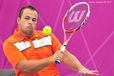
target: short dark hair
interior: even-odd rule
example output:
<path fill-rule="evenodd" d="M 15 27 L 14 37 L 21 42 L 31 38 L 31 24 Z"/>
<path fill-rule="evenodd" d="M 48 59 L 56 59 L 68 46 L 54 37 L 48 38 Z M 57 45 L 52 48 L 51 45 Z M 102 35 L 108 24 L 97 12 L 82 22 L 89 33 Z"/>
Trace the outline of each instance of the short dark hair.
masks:
<path fill-rule="evenodd" d="M 21 9 L 18 16 L 20 19 L 23 13 L 24 9 L 28 8 L 32 10 L 37 12 L 39 15 L 39 13 L 36 8 L 31 5 L 27 5 L 29 6 L 26 6 L 22 8 Z"/>

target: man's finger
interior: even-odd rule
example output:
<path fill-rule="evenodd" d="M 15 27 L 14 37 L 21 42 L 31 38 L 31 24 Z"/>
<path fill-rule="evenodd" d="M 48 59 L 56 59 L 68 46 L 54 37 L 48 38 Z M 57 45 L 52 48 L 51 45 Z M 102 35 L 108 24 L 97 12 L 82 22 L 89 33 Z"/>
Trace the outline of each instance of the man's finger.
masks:
<path fill-rule="evenodd" d="M 92 71 L 88 72 L 88 74 L 90 74 L 98 76 L 98 71 Z"/>

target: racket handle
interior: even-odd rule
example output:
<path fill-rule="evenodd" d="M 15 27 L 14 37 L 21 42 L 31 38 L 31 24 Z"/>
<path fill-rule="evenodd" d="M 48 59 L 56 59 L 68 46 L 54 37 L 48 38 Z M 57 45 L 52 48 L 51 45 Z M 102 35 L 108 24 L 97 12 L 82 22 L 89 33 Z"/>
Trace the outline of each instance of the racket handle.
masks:
<path fill-rule="evenodd" d="M 60 60 L 56 60 L 55 62 L 56 64 L 60 64 Z"/>
<path fill-rule="evenodd" d="M 63 44 L 60 50 L 64 52 L 65 48 L 65 44 L 64 46 Z M 60 64 L 60 60 L 56 60 L 55 62 L 56 64 Z"/>

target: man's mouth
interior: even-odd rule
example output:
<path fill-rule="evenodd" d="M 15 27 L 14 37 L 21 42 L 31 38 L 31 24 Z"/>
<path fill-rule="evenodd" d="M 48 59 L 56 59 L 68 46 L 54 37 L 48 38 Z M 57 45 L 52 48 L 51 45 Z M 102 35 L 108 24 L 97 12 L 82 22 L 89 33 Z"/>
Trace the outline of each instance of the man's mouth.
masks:
<path fill-rule="evenodd" d="M 32 29 L 32 26 L 28 26 L 29 29 Z"/>

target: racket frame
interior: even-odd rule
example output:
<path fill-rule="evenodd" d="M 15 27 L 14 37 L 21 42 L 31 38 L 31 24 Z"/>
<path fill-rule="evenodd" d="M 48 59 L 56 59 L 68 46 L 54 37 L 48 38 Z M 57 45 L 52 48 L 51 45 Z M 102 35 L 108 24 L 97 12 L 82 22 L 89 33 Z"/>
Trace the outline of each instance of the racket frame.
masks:
<path fill-rule="evenodd" d="M 68 43 L 68 42 L 77 30 L 79 30 L 84 24 L 88 18 L 90 14 L 90 7 L 88 3 L 86 2 L 80 2 L 75 4 L 66 12 L 66 13 L 63 19 L 63 23 L 62 24 L 64 32 L 64 42 L 60 50 L 64 52 L 65 48 Z M 81 4 L 86 4 L 88 7 L 88 11 L 86 16 L 84 20 L 81 24 L 80 26 L 79 26 L 75 29 L 71 31 L 68 31 L 64 29 L 64 22 L 66 18 L 73 8 Z M 66 33 L 71 33 L 67 39 L 66 38 Z M 60 64 L 60 61 L 58 60 L 55 61 L 56 64 Z"/>

